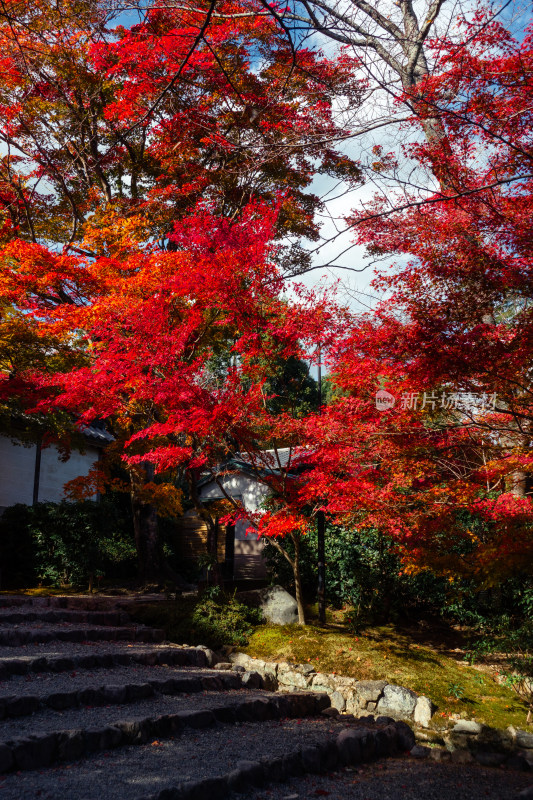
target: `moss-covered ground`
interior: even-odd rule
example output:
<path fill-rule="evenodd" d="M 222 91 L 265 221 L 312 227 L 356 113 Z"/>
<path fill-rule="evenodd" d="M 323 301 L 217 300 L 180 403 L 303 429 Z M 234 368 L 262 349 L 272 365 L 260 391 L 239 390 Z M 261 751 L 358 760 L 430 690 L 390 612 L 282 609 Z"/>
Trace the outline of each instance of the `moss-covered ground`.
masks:
<path fill-rule="evenodd" d="M 476 720 L 501 729 L 511 725 L 526 728 L 527 707 L 514 691 L 497 683 L 493 674 L 462 663 L 461 654 L 454 657 L 445 653 L 446 648 L 423 641 L 424 637 L 407 629 L 390 625 L 367 628 L 355 635 L 342 625 L 329 623 L 325 628 L 315 625 L 297 626 L 282 626 L 264 625 L 256 628 L 245 651 L 251 656 L 267 660 L 312 663 L 317 671 L 348 676 L 361 680 L 374 680 L 385 679 L 430 697 L 438 709 L 434 719 L 435 725 L 454 715 Z M 427 638 L 434 639 L 429 628 Z"/>

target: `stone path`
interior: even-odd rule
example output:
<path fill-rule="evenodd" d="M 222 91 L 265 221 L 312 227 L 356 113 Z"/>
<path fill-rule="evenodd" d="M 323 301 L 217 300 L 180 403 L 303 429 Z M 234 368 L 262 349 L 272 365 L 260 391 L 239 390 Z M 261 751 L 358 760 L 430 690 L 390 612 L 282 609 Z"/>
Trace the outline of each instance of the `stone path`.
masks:
<path fill-rule="evenodd" d="M 252 797 L 260 786 L 274 797 L 285 797 L 296 781 L 325 780 L 322 775 L 334 774 L 337 783 L 345 767 L 389 763 L 381 758 L 411 751 L 415 739 L 408 725 L 382 717 L 357 719 L 335 716 L 328 695 L 302 691 L 278 693 L 261 690 L 261 676 L 245 672 L 238 664 L 233 669 L 211 668 L 214 656 L 208 649 L 166 644 L 161 631 L 134 624 L 125 612 L 89 598 L 28 598 L 0 596 L 0 800 L 216 800 L 227 797 Z M 379 778 L 374 786 L 372 797 L 379 797 Z M 314 793 L 330 794 L 330 787 Z"/>
<path fill-rule="evenodd" d="M 234 792 L 248 794 L 255 785 L 334 768 L 342 764 L 408 749 L 412 744 L 409 730 L 400 724 L 353 721 L 351 729 L 344 722 L 323 712 L 331 705 L 327 695 L 307 692 L 274 693 L 248 687 L 262 684 L 259 675 L 254 680 L 238 666 L 233 669 L 212 669 L 212 653 L 206 649 L 165 644 L 162 631 L 134 624 L 125 612 L 92 598 L 26 598 L 0 595 L 0 797 L 4 800 L 23 800 L 36 797 L 57 800 L 166 800 L 170 798 L 219 799 Z"/>

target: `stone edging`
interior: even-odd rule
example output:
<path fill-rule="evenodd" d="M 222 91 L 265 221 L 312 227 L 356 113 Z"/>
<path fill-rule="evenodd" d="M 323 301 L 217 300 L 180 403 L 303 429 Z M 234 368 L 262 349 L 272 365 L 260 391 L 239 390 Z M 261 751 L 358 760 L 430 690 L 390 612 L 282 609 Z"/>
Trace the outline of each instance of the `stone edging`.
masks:
<path fill-rule="evenodd" d="M 427 730 L 435 707 L 429 698 L 418 695 L 412 690 L 383 681 L 359 681 L 353 678 L 332 674 L 317 673 L 310 664 L 290 664 L 286 662 L 267 662 L 253 658 L 243 653 L 233 653 L 228 656 L 232 663 L 217 664 L 217 668 L 231 668 L 243 672 L 242 683 L 254 688 L 265 688 L 283 692 L 298 689 L 327 693 L 333 708 L 360 718 L 369 713 L 406 721 L 415 729 L 414 735 L 419 743 L 411 751 L 413 757 L 421 758 L 430 757 L 437 761 L 452 760 L 457 763 L 467 763 L 475 761 L 485 766 L 501 766 L 526 771 L 533 771 L 533 733 L 509 727 L 504 730 L 496 729 L 472 720 L 457 720 L 452 727 L 446 727 L 439 730 Z"/>
<path fill-rule="evenodd" d="M 317 716 L 329 703 L 327 696 L 308 692 L 242 700 L 234 704 L 199 710 L 185 710 L 143 719 L 121 720 L 99 728 L 63 730 L 0 743 L 0 774 L 15 770 L 28 770 L 45 768 L 56 762 L 76 760 L 91 753 L 127 745 L 141 745 L 153 738 L 169 738 L 188 728 L 201 729 L 210 727 L 216 723 L 235 724 L 242 722 L 257 722 L 275 718 Z"/>
<path fill-rule="evenodd" d="M 296 689 L 326 693 L 330 697 L 331 705 L 340 712 L 345 712 L 358 716 L 370 713 L 410 721 L 421 727 L 427 727 L 435 710 L 433 703 L 428 697 L 421 696 L 409 689 L 389 683 L 385 680 L 375 681 L 359 681 L 353 678 L 332 674 L 316 672 L 311 664 L 292 665 L 287 662 L 266 662 L 249 656 L 243 653 L 233 653 L 229 655 L 232 666 L 242 667 L 246 671 L 259 673 L 263 680 L 265 688 L 270 690 L 285 691 Z"/>
<path fill-rule="evenodd" d="M 270 758 L 266 757 L 258 761 L 239 761 L 233 771 L 221 776 L 183 784 L 163 790 L 142 800 L 208 800 L 229 797 L 233 791 L 245 795 L 252 787 L 274 782 L 279 782 L 308 773 L 318 774 L 384 757 L 406 752 L 412 747 L 414 740 L 412 732 L 405 723 L 391 721 L 381 727 L 369 723 L 368 727 L 342 729 L 336 738 L 328 738 L 312 746 L 300 748 L 282 757 Z"/>

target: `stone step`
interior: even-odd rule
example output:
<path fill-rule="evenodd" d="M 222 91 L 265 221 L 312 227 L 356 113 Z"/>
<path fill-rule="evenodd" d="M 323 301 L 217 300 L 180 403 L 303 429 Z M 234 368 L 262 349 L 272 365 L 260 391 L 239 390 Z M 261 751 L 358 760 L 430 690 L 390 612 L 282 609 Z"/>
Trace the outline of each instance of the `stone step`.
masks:
<path fill-rule="evenodd" d="M 54 762 L 53 769 L 13 772 L 5 776 L 0 786 L 2 800 L 29 800 L 38 796 L 46 800 L 208 800 L 220 800 L 235 792 L 245 796 L 257 785 L 264 785 L 307 773 L 315 774 L 385 756 L 404 749 L 402 734 L 394 725 L 357 724 L 348 729 L 344 722 L 330 719 L 300 716 L 296 718 L 283 717 L 260 721 L 242 720 L 230 725 L 211 720 L 207 726 L 180 724 L 172 735 L 151 737 L 143 744 L 98 751 L 75 763 Z M 63 738 L 60 745 L 75 748 L 75 740 Z M 197 721 L 208 722 L 198 716 Z"/>
<path fill-rule="evenodd" d="M 79 644 L 62 642 L 46 647 L 39 645 L 28 645 L 22 648 L 24 655 L 12 655 L 12 648 L 0 650 L 0 681 L 7 680 L 10 676 L 44 672 L 69 672 L 79 669 L 95 669 L 102 668 L 111 669 L 116 666 L 128 666 L 134 664 L 206 667 L 208 661 L 205 650 L 200 647 L 182 647 L 175 645 L 165 645 L 153 646 L 136 643 L 117 642 L 99 645 Z"/>
<path fill-rule="evenodd" d="M 22 623 L 37 622 L 59 623 L 65 622 L 103 626 L 119 626 L 132 624 L 129 615 L 123 611 L 94 611 L 66 609 L 56 609 L 31 607 L 21 607 L 14 611 L 10 608 L 0 609 L 0 631 L 5 626 Z"/>
<path fill-rule="evenodd" d="M 164 641 L 165 635 L 163 630 L 134 625 L 115 627 L 103 625 L 99 626 L 83 627 L 65 622 L 60 626 L 44 622 L 37 626 L 33 623 L 29 625 L 19 624 L 9 627 L 0 627 L 0 647 L 17 647 L 28 644 L 53 642 L 58 641 L 62 642 L 115 641 L 160 642 Z"/>
<path fill-rule="evenodd" d="M 296 717 L 300 718 L 316 716 L 329 702 L 327 696 L 309 693 L 277 694 L 240 690 L 232 695 L 228 692 L 225 697 L 200 695 L 193 698 L 179 698 L 167 697 L 152 701 L 138 701 L 125 717 L 120 715 L 121 709 L 94 708 L 89 715 L 76 710 L 68 710 L 60 714 L 51 711 L 15 722 L 5 721 L 0 725 L 0 772 L 43 769 L 57 762 L 77 760 L 97 751 L 128 745 L 142 745 L 152 739 L 160 740 L 195 730 L 201 730 L 220 724 L 228 727 L 245 723 Z M 58 719 L 66 726 L 61 728 L 56 727 Z"/>
<path fill-rule="evenodd" d="M 0 594 L 0 610 L 4 609 L 45 608 L 53 608 L 96 611 L 115 610 L 124 602 L 131 603 L 131 598 L 120 598 L 101 595 L 72 595 L 40 596 L 34 597 L 23 595 Z"/>
<path fill-rule="evenodd" d="M 0 719 L 17 718 L 45 712 L 49 709 L 60 711 L 89 705 L 93 707 L 114 704 L 131 704 L 146 698 L 205 692 L 222 692 L 242 689 L 241 676 L 233 671 L 215 674 L 208 670 L 200 671 L 165 667 L 123 668 L 117 667 L 113 670 L 95 672 L 87 671 L 65 675 L 50 674 L 32 675 L 23 680 L 9 682 L 5 688 L 0 685 Z"/>

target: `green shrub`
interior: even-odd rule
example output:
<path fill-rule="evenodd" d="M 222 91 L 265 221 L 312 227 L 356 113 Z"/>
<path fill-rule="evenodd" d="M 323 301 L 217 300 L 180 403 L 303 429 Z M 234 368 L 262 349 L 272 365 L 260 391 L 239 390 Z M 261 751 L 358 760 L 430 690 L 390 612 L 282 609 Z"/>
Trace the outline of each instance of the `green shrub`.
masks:
<path fill-rule="evenodd" d="M 135 612 L 135 618 L 145 624 L 165 629 L 167 638 L 171 641 L 193 645 L 205 645 L 217 650 L 224 645 L 245 646 L 255 627 L 263 622 L 262 612 L 258 609 L 252 608 L 238 601 L 235 596 L 224 592 L 217 586 L 205 590 L 199 598 L 184 597 L 172 602 L 160 603 L 139 607 Z"/>
<path fill-rule="evenodd" d="M 99 504 L 91 501 L 75 503 L 41 503 L 33 506 L 17 505 L 6 509 L 0 520 L 0 564 L 2 588 L 23 588 L 41 583 L 52 586 L 69 585 L 86 586 L 92 577 L 122 577 L 135 572 L 135 552 L 131 520 L 120 505 L 105 497 Z"/>
<path fill-rule="evenodd" d="M 203 593 L 194 609 L 191 619 L 191 626 L 195 637 L 211 647 L 218 648 L 225 644 L 245 646 L 255 627 L 263 622 L 263 616 L 260 609 L 252 608 L 236 600 L 235 596 L 226 594 L 218 587 L 212 587 Z"/>
<path fill-rule="evenodd" d="M 399 619 L 410 614 L 418 614 L 422 608 L 426 614 L 437 613 L 446 600 L 447 585 L 445 581 L 427 572 L 412 577 L 402 574 L 401 563 L 390 540 L 375 530 L 354 530 L 327 524 L 326 529 L 326 591 L 328 604 L 338 607 L 346 605 L 351 607 L 349 619 L 355 630 L 363 623 Z M 301 569 L 304 592 L 309 601 L 316 600 L 317 574 L 317 536 L 315 530 L 301 540 Z M 274 547 L 267 542 L 265 552 L 272 581 L 292 588 L 292 571 Z"/>

